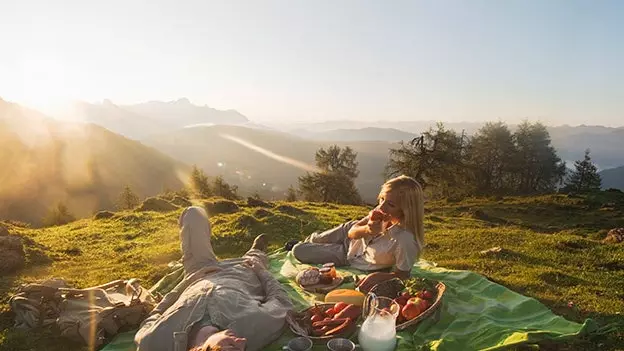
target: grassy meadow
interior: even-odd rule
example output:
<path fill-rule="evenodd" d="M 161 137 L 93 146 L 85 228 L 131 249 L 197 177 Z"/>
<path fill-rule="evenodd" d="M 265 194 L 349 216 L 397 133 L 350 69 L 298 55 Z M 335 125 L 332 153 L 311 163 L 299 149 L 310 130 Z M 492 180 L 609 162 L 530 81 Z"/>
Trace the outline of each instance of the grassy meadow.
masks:
<path fill-rule="evenodd" d="M 467 199 L 460 202 L 436 201 L 427 204 L 426 229 L 427 246 L 423 258 L 432 261 L 445 268 L 472 270 L 515 291 L 538 299 L 558 314 L 577 322 L 593 317 L 600 325 L 614 322 L 624 324 L 624 245 L 601 243 L 609 228 L 624 227 L 624 194 L 605 192 L 597 195 L 583 196 L 552 195 L 535 197 L 512 197 L 481 199 Z M 29 334 L 12 329 L 13 317 L 9 310 L 8 299 L 20 284 L 51 277 L 61 277 L 77 288 L 101 284 L 115 279 L 136 277 L 142 279 L 144 286 L 150 286 L 165 274 L 168 263 L 180 258 L 177 223 L 182 208 L 168 212 L 134 211 L 120 212 L 107 219 L 82 219 L 63 226 L 35 229 L 5 223 L 11 232 L 24 237 L 27 265 L 16 275 L 0 277 L 0 351 L 51 350 L 81 350 L 80 346 L 43 331 Z M 238 256 L 247 250 L 255 236 L 261 233 L 269 233 L 272 249 L 281 248 L 286 241 L 365 215 L 369 209 L 363 207 L 301 202 L 278 202 L 252 207 L 245 201 L 233 203 L 217 199 L 195 201 L 206 206 L 211 214 L 214 234 L 213 247 L 221 258 Z M 541 344 L 540 350 L 624 350 L 624 332 L 615 332 L 603 337 L 560 344 Z M 497 254 L 479 254 L 483 250 L 500 245 L 504 250 Z"/>

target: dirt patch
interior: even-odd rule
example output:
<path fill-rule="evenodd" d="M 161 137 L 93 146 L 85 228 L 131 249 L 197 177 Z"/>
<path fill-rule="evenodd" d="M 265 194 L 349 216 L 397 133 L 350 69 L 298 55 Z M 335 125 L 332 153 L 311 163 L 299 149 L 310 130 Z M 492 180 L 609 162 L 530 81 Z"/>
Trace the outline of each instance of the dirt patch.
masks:
<path fill-rule="evenodd" d="M 612 261 L 610 262 L 598 265 L 598 267 L 603 268 L 609 271 L 620 271 L 624 270 L 624 262 Z"/>
<path fill-rule="evenodd" d="M 558 250 L 569 252 L 582 250 L 591 248 L 595 246 L 592 242 L 585 240 L 570 240 L 568 241 L 564 241 L 560 242 L 555 245 Z"/>

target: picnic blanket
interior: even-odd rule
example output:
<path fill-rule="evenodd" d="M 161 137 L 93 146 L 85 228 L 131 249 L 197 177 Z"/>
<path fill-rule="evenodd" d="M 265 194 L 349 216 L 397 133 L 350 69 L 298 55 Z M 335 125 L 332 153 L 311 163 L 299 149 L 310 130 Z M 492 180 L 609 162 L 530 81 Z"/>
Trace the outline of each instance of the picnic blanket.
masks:
<path fill-rule="evenodd" d="M 520 344 L 531 344 L 546 340 L 562 340 L 590 334 L 598 329 L 596 323 L 590 319 L 581 324 L 569 321 L 555 314 L 545 306 L 536 300 L 514 292 L 471 271 L 451 270 L 438 267 L 433 263 L 421 260 L 412 269 L 413 276 L 444 282 L 447 286 L 440 309 L 430 317 L 410 329 L 398 332 L 398 341 L 396 350 L 497 350 Z M 311 306 L 314 302 L 323 300 L 323 295 L 311 294 L 300 289 L 294 281 L 295 274 L 309 265 L 300 264 L 289 252 L 279 251 L 270 255 L 270 271 L 286 289 L 298 310 Z M 133 340 L 135 332 L 128 332 L 117 335 L 102 351 L 135 351 Z M 164 294 L 172 289 L 182 278 L 183 273 L 180 266 L 172 266 L 172 272 L 159 281 L 152 289 Z M 265 350 L 279 350 L 292 338 L 296 336 L 287 328 L 282 336 Z M 366 273 L 350 268 L 342 268 L 338 270 L 344 275 L 357 275 L 362 278 Z M 353 288 L 353 282 L 343 284 L 340 288 Z M 314 350 L 326 350 L 325 345 L 317 345 Z M 357 334 L 351 339 L 357 343 Z"/>

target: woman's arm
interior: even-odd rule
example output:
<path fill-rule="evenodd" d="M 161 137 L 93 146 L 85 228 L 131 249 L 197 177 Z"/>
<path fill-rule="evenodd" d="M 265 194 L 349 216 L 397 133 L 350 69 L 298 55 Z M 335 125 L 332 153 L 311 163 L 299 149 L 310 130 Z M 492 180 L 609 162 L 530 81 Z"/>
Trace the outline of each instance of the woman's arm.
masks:
<path fill-rule="evenodd" d="M 382 221 L 370 221 L 370 214 L 357 222 L 349 229 L 348 236 L 351 239 L 357 239 L 381 233 L 383 230 L 383 225 Z"/>

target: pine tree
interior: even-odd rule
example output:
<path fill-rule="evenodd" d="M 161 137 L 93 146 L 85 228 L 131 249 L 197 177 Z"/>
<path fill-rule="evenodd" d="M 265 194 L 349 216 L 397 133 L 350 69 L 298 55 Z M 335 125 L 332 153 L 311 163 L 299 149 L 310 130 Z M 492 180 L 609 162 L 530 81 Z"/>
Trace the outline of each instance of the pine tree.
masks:
<path fill-rule="evenodd" d="M 350 147 L 341 148 L 336 145 L 332 145 L 326 150 L 322 148 L 317 151 L 315 157 L 317 166 L 320 170 L 319 172 L 307 173 L 303 176 L 299 177 L 299 185 L 300 191 L 306 201 L 328 202 L 348 204 L 360 204 L 362 200 L 354 182 L 359 173 L 357 169 L 358 164 L 356 161 L 357 153 L 353 151 Z"/>
<path fill-rule="evenodd" d="M 289 202 L 293 202 L 297 201 L 297 193 L 295 188 L 294 188 L 291 184 L 287 190 L 286 197 L 286 201 Z"/>
<path fill-rule="evenodd" d="M 126 185 L 120 194 L 117 203 L 117 208 L 120 210 L 127 210 L 132 209 L 139 205 L 139 197 L 134 193 L 130 187 Z"/>
<path fill-rule="evenodd" d="M 235 200 L 239 199 L 237 192 L 239 188 L 235 185 L 231 185 L 226 182 L 222 176 L 217 176 L 214 181 L 212 187 L 214 195 L 222 197 L 231 200 Z"/>
<path fill-rule="evenodd" d="M 195 164 L 193 167 L 190 178 L 190 186 L 194 193 L 201 198 L 207 198 L 212 197 L 213 193 L 209 183 L 208 178 L 202 169 L 198 168 Z"/>
<path fill-rule="evenodd" d="M 601 178 L 598 173 L 597 168 L 592 162 L 590 156 L 590 150 L 587 149 L 583 160 L 579 160 L 575 161 L 575 170 L 571 173 L 569 175 L 564 186 L 564 190 L 571 191 L 575 191 L 581 193 L 583 193 L 600 190 L 601 186 Z"/>

